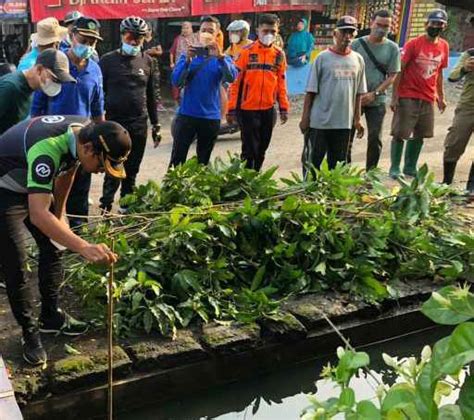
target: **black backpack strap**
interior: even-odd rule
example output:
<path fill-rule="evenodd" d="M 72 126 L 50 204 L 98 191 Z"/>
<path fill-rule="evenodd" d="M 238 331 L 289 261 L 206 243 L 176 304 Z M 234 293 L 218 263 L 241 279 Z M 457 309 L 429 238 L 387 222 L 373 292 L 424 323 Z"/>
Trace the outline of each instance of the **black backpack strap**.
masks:
<path fill-rule="evenodd" d="M 387 79 L 388 73 L 387 67 L 378 61 L 368 45 L 366 41 L 362 38 L 360 38 L 360 42 L 362 46 L 367 54 L 369 58 L 380 73 Z"/>

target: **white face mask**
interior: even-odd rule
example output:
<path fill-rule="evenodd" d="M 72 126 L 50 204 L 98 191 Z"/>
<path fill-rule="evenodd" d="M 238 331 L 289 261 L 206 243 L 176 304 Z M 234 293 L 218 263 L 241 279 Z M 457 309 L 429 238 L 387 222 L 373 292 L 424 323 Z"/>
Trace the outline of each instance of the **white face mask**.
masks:
<path fill-rule="evenodd" d="M 240 42 L 240 40 L 241 40 L 239 35 L 234 33 L 232 35 L 231 33 L 229 39 L 232 44 L 236 44 Z"/>
<path fill-rule="evenodd" d="M 275 35 L 271 34 L 268 34 L 261 36 L 260 34 L 259 38 L 260 42 L 264 45 L 266 46 L 270 46 L 275 40 Z"/>
<path fill-rule="evenodd" d="M 53 82 L 50 78 L 46 82 L 42 82 L 40 86 L 41 90 L 49 97 L 53 97 L 57 95 L 61 92 L 61 84 Z"/>

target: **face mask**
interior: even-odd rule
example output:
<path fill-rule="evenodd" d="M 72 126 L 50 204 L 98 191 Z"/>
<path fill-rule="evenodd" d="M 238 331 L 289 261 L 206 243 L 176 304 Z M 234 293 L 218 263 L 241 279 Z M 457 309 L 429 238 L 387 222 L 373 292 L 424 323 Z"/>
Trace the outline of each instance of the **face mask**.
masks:
<path fill-rule="evenodd" d="M 389 32 L 389 29 L 377 28 L 376 27 L 373 31 L 373 35 L 378 38 L 383 38 L 387 36 Z"/>
<path fill-rule="evenodd" d="M 125 55 L 133 56 L 137 56 L 140 53 L 141 49 L 139 46 L 135 46 L 122 42 L 122 50 Z"/>
<path fill-rule="evenodd" d="M 260 34 L 259 39 L 262 44 L 266 46 L 270 46 L 275 40 L 275 35 L 271 34 L 267 34 L 265 35 L 261 36 Z"/>
<path fill-rule="evenodd" d="M 53 97 L 57 95 L 61 92 L 61 84 L 53 82 L 51 79 L 47 79 L 47 81 L 43 83 L 44 82 L 41 82 L 40 87 L 43 92 L 49 97 Z"/>
<path fill-rule="evenodd" d="M 88 59 L 93 55 L 94 49 L 93 47 L 83 44 L 77 44 L 73 47 L 73 51 L 76 56 L 81 59 Z"/>
<path fill-rule="evenodd" d="M 213 35 L 210 34 L 206 32 L 200 32 L 199 36 L 200 42 L 203 46 L 207 46 L 211 44 L 214 38 Z"/>
<path fill-rule="evenodd" d="M 443 30 L 442 28 L 430 27 L 428 27 L 427 30 L 428 35 L 433 38 L 438 37 L 441 33 Z"/>
<path fill-rule="evenodd" d="M 240 42 L 240 36 L 237 34 L 231 34 L 229 38 L 229 39 L 232 44 L 236 44 Z"/>

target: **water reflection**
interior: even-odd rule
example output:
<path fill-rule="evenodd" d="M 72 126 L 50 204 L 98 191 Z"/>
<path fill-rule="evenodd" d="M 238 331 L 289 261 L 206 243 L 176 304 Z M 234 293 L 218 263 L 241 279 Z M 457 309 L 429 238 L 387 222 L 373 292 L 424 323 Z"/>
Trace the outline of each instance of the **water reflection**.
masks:
<path fill-rule="evenodd" d="M 228 420 L 287 420 L 298 419 L 302 411 L 308 404 L 307 394 L 318 391 L 321 398 L 328 398 L 338 394 L 332 384 L 320 380 L 315 383 L 323 366 L 329 361 L 334 362 L 331 358 L 303 363 L 295 367 L 241 382 L 222 386 L 167 402 L 158 407 L 151 407 L 118 416 L 119 420 L 199 420 L 203 419 Z M 382 379 L 387 383 L 392 383 L 395 378 L 387 376 L 381 356 L 382 351 L 397 357 L 419 356 L 424 344 L 432 344 L 447 334 L 446 329 L 437 329 L 401 338 L 363 349 L 370 354 L 374 377 Z M 364 375 L 353 380 L 351 384 L 356 394 L 357 399 L 373 397 L 377 381 L 369 376 Z"/>

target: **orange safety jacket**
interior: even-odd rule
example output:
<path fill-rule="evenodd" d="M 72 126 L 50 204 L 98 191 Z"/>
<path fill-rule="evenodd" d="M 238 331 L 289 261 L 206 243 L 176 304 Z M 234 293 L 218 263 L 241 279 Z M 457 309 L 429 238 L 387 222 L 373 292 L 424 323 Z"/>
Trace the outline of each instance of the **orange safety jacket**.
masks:
<path fill-rule="evenodd" d="M 285 53 L 279 48 L 275 46 L 266 47 L 260 41 L 256 41 L 248 46 L 243 48 L 235 63 L 240 72 L 235 82 L 230 85 L 229 94 L 229 114 L 232 114 L 239 110 L 267 110 L 272 108 L 278 100 L 280 113 L 287 113 L 289 110 L 289 101 L 287 92 L 286 79 L 285 73 L 287 68 Z"/>

